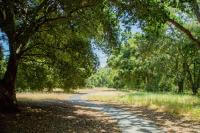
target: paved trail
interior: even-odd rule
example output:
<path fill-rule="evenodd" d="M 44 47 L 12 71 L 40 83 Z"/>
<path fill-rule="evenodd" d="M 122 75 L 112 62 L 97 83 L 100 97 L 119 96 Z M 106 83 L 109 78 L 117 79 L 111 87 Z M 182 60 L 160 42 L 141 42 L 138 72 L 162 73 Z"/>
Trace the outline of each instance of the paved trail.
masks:
<path fill-rule="evenodd" d="M 140 117 L 136 115 L 134 115 L 129 112 L 125 111 L 122 109 L 111 107 L 107 105 L 97 104 L 83 99 L 80 97 L 87 95 L 91 95 L 95 92 L 94 91 L 90 91 L 84 94 L 77 94 L 71 97 L 69 100 L 73 105 L 77 105 L 86 107 L 90 109 L 93 109 L 98 110 L 104 112 L 113 118 L 117 120 L 122 133 L 164 133 L 164 131 L 160 128 L 155 125 L 153 121 L 145 120 Z"/>

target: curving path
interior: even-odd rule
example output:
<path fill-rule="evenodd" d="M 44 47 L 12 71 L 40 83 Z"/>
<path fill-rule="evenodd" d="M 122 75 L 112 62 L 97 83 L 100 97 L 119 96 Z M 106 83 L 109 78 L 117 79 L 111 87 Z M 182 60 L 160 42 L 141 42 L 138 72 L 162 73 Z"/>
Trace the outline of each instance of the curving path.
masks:
<path fill-rule="evenodd" d="M 160 128 L 155 125 L 153 121 L 145 120 L 140 117 L 136 115 L 134 115 L 129 112 L 125 111 L 122 109 L 111 107 L 107 105 L 97 104 L 82 99 L 81 97 L 87 95 L 92 95 L 94 91 L 89 91 L 88 93 L 80 94 L 76 94 L 72 96 L 69 100 L 70 103 L 74 105 L 84 106 L 84 107 L 101 111 L 107 114 L 118 121 L 119 126 L 122 132 L 123 133 L 164 133 L 164 131 Z"/>

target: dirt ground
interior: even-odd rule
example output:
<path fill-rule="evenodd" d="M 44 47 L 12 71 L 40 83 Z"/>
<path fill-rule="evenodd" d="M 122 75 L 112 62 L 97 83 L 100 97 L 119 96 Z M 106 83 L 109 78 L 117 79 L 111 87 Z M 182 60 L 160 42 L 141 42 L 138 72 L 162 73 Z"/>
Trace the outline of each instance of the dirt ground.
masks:
<path fill-rule="evenodd" d="M 65 94 L 44 94 L 46 95 L 34 94 L 29 94 L 18 94 L 19 104 L 21 112 L 16 114 L 0 114 L 0 133 L 105 133 L 107 132 L 118 133 L 120 132 L 116 121 L 112 119 L 108 116 L 100 112 L 93 110 L 69 104 L 66 101 L 69 96 L 65 97 Z"/>
<path fill-rule="evenodd" d="M 21 112 L 16 114 L 0 114 L 0 133 L 107 133 L 119 133 L 120 130 L 117 124 L 117 121 L 108 116 L 104 113 L 89 109 L 79 106 L 75 106 L 67 102 L 67 99 L 70 98 L 71 94 L 53 93 L 46 94 L 34 93 L 22 93 L 17 95 Z M 165 112 L 161 112 L 154 109 L 150 109 L 146 107 L 140 107 L 127 105 L 123 105 L 116 103 L 105 103 L 98 101 L 91 101 L 100 104 L 106 104 L 113 107 L 119 108 L 132 113 L 133 115 L 137 115 L 145 119 L 154 121 L 158 125 L 164 129 L 168 133 L 200 133 L 200 123 L 196 121 L 190 121 L 184 118 L 180 117 L 176 117 Z M 126 92 L 119 92 L 115 90 L 111 89 L 102 89 L 96 88 L 93 95 L 105 95 L 109 96 L 118 95 L 122 95 Z M 81 90 L 77 93 L 86 93 L 91 90 Z"/>

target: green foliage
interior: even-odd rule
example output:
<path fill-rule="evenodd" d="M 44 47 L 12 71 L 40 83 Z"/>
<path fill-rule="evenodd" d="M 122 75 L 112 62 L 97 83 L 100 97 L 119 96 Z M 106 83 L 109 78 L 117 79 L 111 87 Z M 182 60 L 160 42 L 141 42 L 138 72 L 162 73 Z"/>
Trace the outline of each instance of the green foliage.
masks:
<path fill-rule="evenodd" d="M 3 55 L 2 46 L 0 43 L 0 61 L 4 60 L 3 59 Z"/>
<path fill-rule="evenodd" d="M 86 86 L 89 87 L 109 87 L 107 88 L 115 86 L 115 83 L 113 81 L 114 76 L 114 72 L 109 68 L 102 68 L 100 69 L 94 74 L 87 79 L 87 83 Z"/>
<path fill-rule="evenodd" d="M 5 71 L 6 65 L 3 54 L 3 49 L 0 43 L 0 80 L 2 78 Z"/>
<path fill-rule="evenodd" d="M 181 87 L 176 84 L 184 78 L 189 82 L 190 80 L 190 75 L 189 73 L 193 71 L 197 74 L 199 72 L 199 68 L 192 66 L 193 63 L 197 65 L 199 61 L 199 55 L 196 54 L 200 51 L 191 46 L 188 41 L 180 36 L 175 40 L 173 36 L 169 36 L 164 34 L 158 38 L 158 35 L 156 41 L 151 35 L 151 38 L 147 38 L 143 35 L 136 34 L 133 38 L 129 40 L 127 44 L 123 44 L 120 50 L 115 53 L 110 57 L 109 62 L 109 66 L 116 70 L 121 79 L 125 84 L 124 84 L 123 88 L 129 88 L 144 89 L 148 91 L 175 91 L 176 86 Z M 184 63 L 189 68 L 182 68 Z M 195 79 L 199 79 L 199 76 L 196 77 L 191 75 Z M 192 55 L 188 53 L 197 53 Z M 183 51 L 187 49 L 187 53 Z M 191 64 L 190 67 L 187 65 Z M 180 66 L 176 66 L 180 64 Z"/>
<path fill-rule="evenodd" d="M 186 35 L 188 39 L 190 39 L 192 45 L 197 45 L 195 46 L 200 47 L 200 44 L 199 35 L 195 34 L 193 34 L 192 30 L 185 25 L 189 24 L 194 23 L 194 22 L 199 24 L 200 22 L 199 2 L 197 0 L 183 1 L 175 0 L 171 1 L 155 0 L 145 0 L 147 1 L 141 0 L 119 0 L 115 1 L 112 1 L 115 6 L 116 6 L 118 15 L 120 16 L 122 20 L 126 27 L 130 28 L 131 25 L 138 23 L 144 32 L 150 32 L 158 35 L 159 34 L 159 30 L 162 29 L 165 24 L 172 25 L 179 30 L 184 34 Z"/>
<path fill-rule="evenodd" d="M 182 93 L 183 91 L 188 92 L 190 88 L 195 95 L 198 91 L 200 80 L 200 54 L 200 50 L 195 47 L 188 39 L 179 32 L 177 30 L 173 30 L 169 27 L 166 26 L 159 30 L 159 35 L 150 32 L 140 33 L 133 35 L 133 37 L 124 42 L 121 46 L 119 50 L 115 50 L 109 58 L 108 62 L 109 68 L 113 77 L 107 80 L 107 75 L 101 76 L 97 75 L 102 80 L 98 80 L 98 78 L 94 78 L 98 81 L 105 80 L 113 85 L 108 87 L 123 88 L 141 90 L 149 91 L 154 92 L 169 92 L 169 91 Z M 105 85 L 100 85 L 107 87 L 107 82 Z"/>
<path fill-rule="evenodd" d="M 93 42 L 108 53 L 110 50 L 118 45 L 119 27 L 119 21 L 116 14 L 113 11 L 111 7 L 110 2 L 98 0 L 77 0 L 73 1 L 65 0 L 35 0 L 31 1 L 27 0 L 16 1 L 8 0 L 2 0 L 0 3 L 0 28 L 7 36 L 9 44 L 8 43 L 10 55 L 7 60 L 12 60 L 16 66 L 11 66 L 16 70 L 18 67 L 17 82 L 17 86 L 18 90 L 39 90 L 45 88 L 51 89 L 57 87 L 61 87 L 66 89 L 76 88 L 85 86 L 85 81 L 96 69 L 98 65 L 98 59 L 92 50 L 91 43 Z M 4 81 L 11 79 L 15 79 L 15 75 L 14 71 L 7 70 L 8 75 Z M 1 71 L 1 76 L 5 72 Z"/>
<path fill-rule="evenodd" d="M 31 1 L 27 0 L 17 1 L 3 1 L 0 2 L 0 26 L 3 32 L 5 32 L 8 36 L 10 51 L 13 55 L 17 57 L 16 60 L 18 66 L 17 83 L 17 89 L 22 91 L 25 90 L 41 90 L 45 88 L 51 89 L 56 87 L 60 87 L 66 89 L 76 88 L 85 86 L 85 81 L 96 69 L 98 65 L 98 60 L 96 56 L 92 51 L 91 42 L 94 42 L 107 53 L 118 44 L 119 22 L 115 13 L 113 13 L 108 1 L 84 0 L 74 0 L 76 1 L 62 0 L 57 1 L 51 0 L 37 0 Z"/>
<path fill-rule="evenodd" d="M 41 90 L 48 86 L 49 85 L 49 81 L 48 76 L 50 75 L 50 71 L 47 71 L 48 69 L 44 67 L 42 67 L 42 65 L 38 63 L 30 63 L 32 62 L 20 65 L 20 67 L 18 71 L 17 85 L 17 91 L 26 91 L 33 90 L 31 91 Z M 52 74 L 51 76 L 53 76 Z"/>
<path fill-rule="evenodd" d="M 43 48 L 38 47 L 34 47 L 29 53 L 25 53 L 23 57 L 25 62 L 19 66 L 17 85 L 18 90 L 41 90 L 47 88 L 50 90 L 57 87 L 63 88 L 67 90 L 73 88 L 81 87 L 85 85 L 85 79 L 90 76 L 92 72 L 96 70 L 97 64 L 97 59 L 92 50 L 91 45 L 88 39 L 80 36 L 78 36 L 75 32 L 73 36 L 71 31 L 72 36 L 67 38 L 67 32 L 66 35 L 60 34 L 60 42 L 50 33 L 46 33 L 36 37 L 33 42 L 28 45 L 33 46 L 43 40 Z M 59 36 L 59 32 L 57 35 Z"/>

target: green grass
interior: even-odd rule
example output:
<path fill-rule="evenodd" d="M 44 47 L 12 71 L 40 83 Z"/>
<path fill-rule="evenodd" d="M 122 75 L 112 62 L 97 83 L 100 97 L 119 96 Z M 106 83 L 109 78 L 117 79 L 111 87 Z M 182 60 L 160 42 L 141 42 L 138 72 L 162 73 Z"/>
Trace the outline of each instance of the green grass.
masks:
<path fill-rule="evenodd" d="M 186 116 L 192 119 L 199 120 L 200 120 L 200 98 L 195 96 L 187 95 L 168 94 L 158 93 L 137 92 L 136 92 L 128 94 L 121 96 L 113 96 L 115 97 L 100 96 L 90 97 L 89 99 L 93 100 L 97 100 L 107 102 L 115 102 L 125 104 L 140 106 L 146 106 L 150 108 L 155 108 L 161 111 L 168 112 L 175 115 L 181 115 Z"/>

